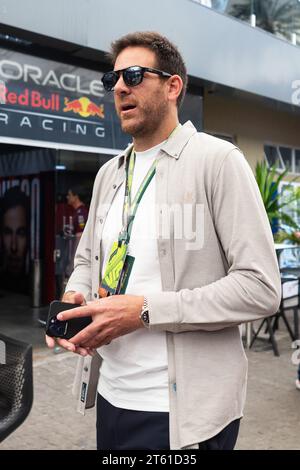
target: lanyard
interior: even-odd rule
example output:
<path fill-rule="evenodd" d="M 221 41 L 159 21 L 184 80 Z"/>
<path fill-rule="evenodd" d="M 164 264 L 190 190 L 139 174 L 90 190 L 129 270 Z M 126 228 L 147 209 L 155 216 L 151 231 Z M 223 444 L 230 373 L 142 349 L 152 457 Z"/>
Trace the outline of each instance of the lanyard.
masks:
<path fill-rule="evenodd" d="M 153 162 L 142 182 L 139 187 L 133 201 L 131 200 L 132 185 L 136 156 L 134 148 L 126 162 L 126 172 L 125 191 L 122 216 L 122 229 L 119 234 L 118 241 L 113 242 L 103 278 L 100 282 L 99 291 L 100 297 L 106 297 L 107 295 L 125 293 L 128 281 L 134 261 L 134 257 L 130 256 L 127 252 L 131 234 L 134 219 L 140 202 L 156 171 L 157 159 Z M 179 127 L 178 125 L 167 138 L 169 138 Z"/>
<path fill-rule="evenodd" d="M 133 222 L 140 202 L 156 171 L 157 160 L 154 161 L 147 173 L 138 189 L 134 199 L 131 203 L 131 193 L 133 176 L 136 156 L 134 149 L 133 149 L 127 162 L 126 167 L 126 174 L 125 193 L 123 206 L 122 221 L 122 229 L 119 234 L 118 241 L 118 246 L 120 247 L 122 243 L 129 244 Z M 168 140 L 177 130 L 180 126 L 176 126 L 170 134 Z"/>
<path fill-rule="evenodd" d="M 136 157 L 134 150 L 131 151 L 130 157 L 127 161 L 126 170 L 126 175 L 125 192 L 122 217 L 122 222 L 123 226 L 121 231 L 119 234 L 119 247 L 122 242 L 128 244 L 130 239 L 133 222 L 140 202 L 156 171 L 156 160 L 154 161 L 143 180 L 138 189 L 133 202 L 131 199 L 132 183 Z"/>

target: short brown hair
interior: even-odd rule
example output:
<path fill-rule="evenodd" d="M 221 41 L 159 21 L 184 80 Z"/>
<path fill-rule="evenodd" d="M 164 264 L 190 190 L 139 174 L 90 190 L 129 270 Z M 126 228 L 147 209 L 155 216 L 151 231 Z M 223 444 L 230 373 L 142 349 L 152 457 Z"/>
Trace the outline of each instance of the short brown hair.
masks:
<path fill-rule="evenodd" d="M 149 32 L 140 32 L 130 33 L 113 42 L 111 45 L 111 52 L 109 55 L 111 62 L 114 65 L 118 55 L 126 48 L 135 46 L 146 47 L 155 53 L 157 64 L 157 68 L 172 75 L 176 74 L 180 76 L 183 82 L 183 87 L 178 99 L 177 104 L 178 108 L 181 106 L 186 92 L 187 84 L 187 70 L 183 58 L 175 45 L 168 40 L 168 39 L 157 32 Z"/>

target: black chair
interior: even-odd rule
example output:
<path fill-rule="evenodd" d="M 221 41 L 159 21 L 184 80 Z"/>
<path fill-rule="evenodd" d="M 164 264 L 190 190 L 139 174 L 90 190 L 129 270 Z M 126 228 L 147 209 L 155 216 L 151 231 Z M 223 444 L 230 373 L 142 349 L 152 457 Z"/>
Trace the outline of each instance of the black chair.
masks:
<path fill-rule="evenodd" d="M 273 328 L 272 324 L 272 320 L 274 317 L 273 315 L 272 317 L 268 317 L 263 320 L 256 331 L 255 332 L 253 327 L 253 333 L 254 333 L 249 347 L 251 348 L 256 340 L 260 332 L 265 325 L 265 333 L 269 333 L 269 341 L 271 342 L 275 357 L 280 355 L 275 337 Z"/>
<path fill-rule="evenodd" d="M 287 306 L 282 305 L 283 310 L 292 310 L 293 312 L 294 330 L 293 334 L 294 338 L 294 340 L 299 339 L 299 318 L 298 311 L 300 307 L 300 269 L 298 268 L 282 268 L 281 271 L 281 275 L 282 279 L 286 279 L 285 278 L 289 280 L 290 277 L 293 277 L 294 280 L 298 279 L 298 291 L 297 295 L 288 298 L 283 300 L 297 299 L 297 303 L 295 303 L 291 306 L 287 305 Z"/>
<path fill-rule="evenodd" d="M 287 298 L 283 298 L 283 294 L 282 296 L 279 308 L 275 315 L 266 318 L 262 320 L 257 330 L 255 331 L 250 344 L 250 348 L 252 347 L 260 332 L 265 325 L 265 333 L 268 333 L 272 348 L 275 356 L 280 356 L 277 343 L 275 336 L 275 332 L 279 327 L 279 323 L 280 319 L 282 319 L 292 340 L 293 341 L 299 337 L 299 331 L 298 310 L 300 306 L 300 276 L 290 273 L 285 272 L 281 274 L 281 279 L 282 287 L 287 282 L 293 281 L 297 281 L 298 286 L 298 290 L 297 295 L 294 295 Z M 294 315 L 294 332 L 290 325 L 286 315 L 286 310 L 292 310 Z M 296 299 L 296 303 L 292 305 L 285 305 L 287 301 L 293 300 L 291 299 Z"/>
<path fill-rule="evenodd" d="M 28 415 L 30 411 L 33 401 L 33 384 L 32 361 L 32 346 L 17 340 L 12 339 L 0 334 L 0 442 L 10 435 L 17 427 L 21 425 Z"/>

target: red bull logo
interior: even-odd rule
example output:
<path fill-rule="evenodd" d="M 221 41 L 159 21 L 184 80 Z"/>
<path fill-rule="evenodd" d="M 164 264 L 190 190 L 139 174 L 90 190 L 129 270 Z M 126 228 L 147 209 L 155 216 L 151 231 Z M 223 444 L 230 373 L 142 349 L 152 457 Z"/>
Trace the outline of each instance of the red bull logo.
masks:
<path fill-rule="evenodd" d="M 86 97 L 80 97 L 82 98 L 71 100 L 71 101 L 67 98 L 64 99 L 65 108 L 62 110 L 65 112 L 73 112 L 78 114 L 83 117 L 96 116 L 102 119 L 105 117 L 104 112 L 104 105 L 97 105 L 88 98 Z"/>

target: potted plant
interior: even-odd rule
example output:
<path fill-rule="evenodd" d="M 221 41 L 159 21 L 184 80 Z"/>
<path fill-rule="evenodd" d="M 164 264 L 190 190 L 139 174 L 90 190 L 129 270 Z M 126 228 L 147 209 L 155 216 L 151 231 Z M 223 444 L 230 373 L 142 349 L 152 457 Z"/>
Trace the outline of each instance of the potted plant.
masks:
<path fill-rule="evenodd" d="M 291 217 L 287 211 L 295 201 L 299 200 L 300 196 L 300 188 L 296 188 L 291 184 L 299 178 L 297 176 L 290 182 L 286 184 L 284 197 L 280 194 L 279 187 L 281 182 L 288 172 L 288 169 L 278 174 L 276 167 L 276 164 L 270 167 L 269 167 L 265 161 L 257 162 L 255 169 L 255 176 L 272 229 L 276 241 L 278 241 L 278 236 L 284 237 L 283 232 L 288 236 L 292 233 L 297 233 L 300 229 L 297 222 Z M 300 210 L 295 208 L 294 213 L 300 216 Z M 298 237 L 295 234 L 295 239 Z"/>

